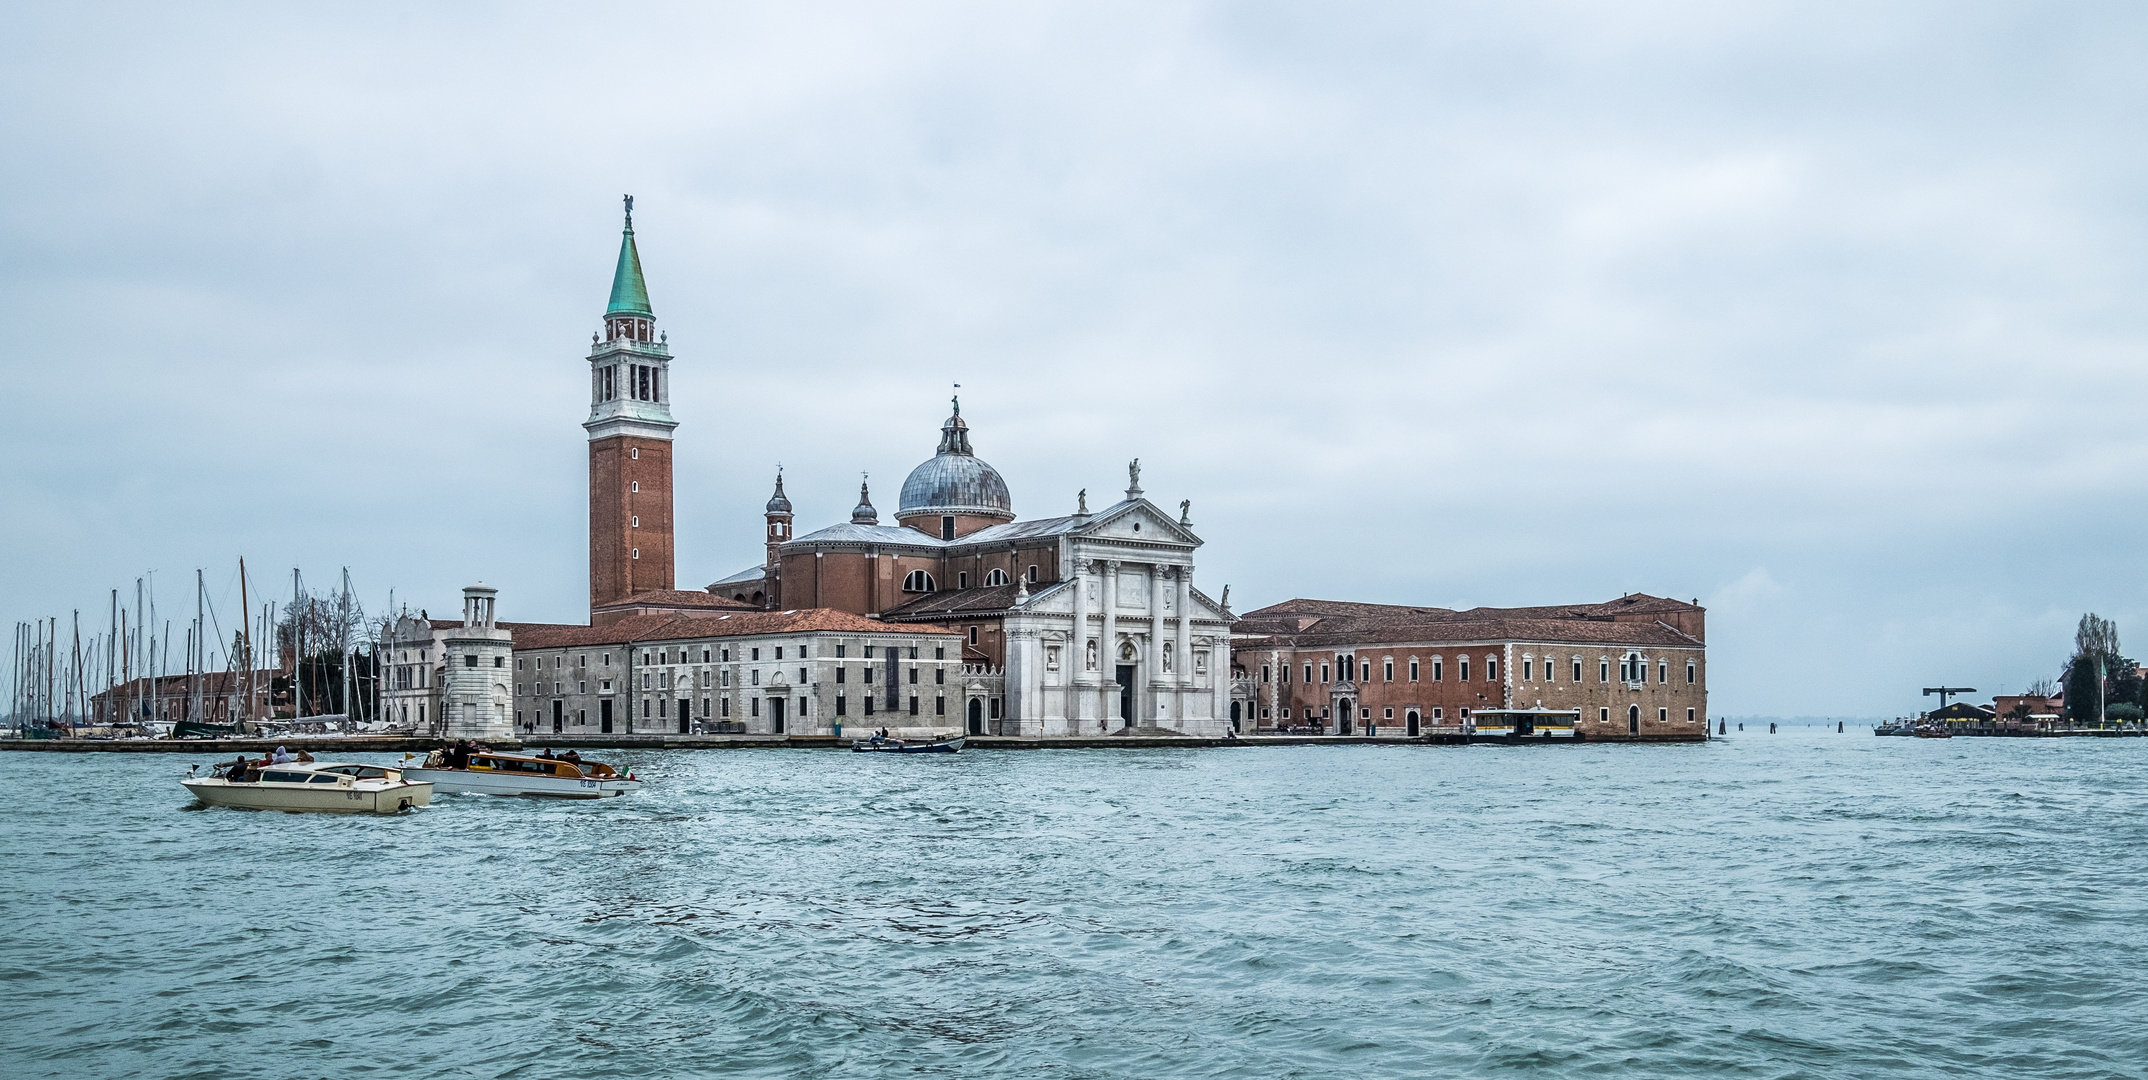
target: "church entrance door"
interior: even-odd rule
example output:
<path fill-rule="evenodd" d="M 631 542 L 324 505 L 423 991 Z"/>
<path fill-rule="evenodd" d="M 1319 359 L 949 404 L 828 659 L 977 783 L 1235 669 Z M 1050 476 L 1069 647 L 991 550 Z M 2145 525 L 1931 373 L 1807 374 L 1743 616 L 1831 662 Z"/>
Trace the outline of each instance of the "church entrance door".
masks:
<path fill-rule="evenodd" d="M 1128 725 L 1132 725 L 1134 717 L 1133 696 L 1135 669 L 1133 665 L 1116 665 L 1116 679 L 1120 692 L 1120 719 Z"/>
<path fill-rule="evenodd" d="M 968 706 L 968 730 L 970 735 L 983 735 L 983 700 L 972 698 Z"/>
<path fill-rule="evenodd" d="M 1345 698 L 1339 700 L 1336 712 L 1338 723 L 1337 735 L 1350 735 L 1353 731 L 1354 706 L 1350 699 Z"/>

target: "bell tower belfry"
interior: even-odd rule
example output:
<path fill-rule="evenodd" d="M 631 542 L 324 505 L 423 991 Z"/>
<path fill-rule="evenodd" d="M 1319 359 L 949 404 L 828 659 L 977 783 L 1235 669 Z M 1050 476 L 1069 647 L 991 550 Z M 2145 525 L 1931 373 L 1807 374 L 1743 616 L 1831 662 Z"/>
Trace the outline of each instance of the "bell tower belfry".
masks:
<path fill-rule="evenodd" d="M 664 337 L 655 327 L 631 222 L 632 196 L 626 196 L 624 230 L 602 334 L 594 334 L 591 353 L 592 409 L 585 426 L 590 445 L 590 600 L 592 609 L 642 593 L 674 588 L 672 431 L 678 426 L 670 411 L 669 351 Z"/>

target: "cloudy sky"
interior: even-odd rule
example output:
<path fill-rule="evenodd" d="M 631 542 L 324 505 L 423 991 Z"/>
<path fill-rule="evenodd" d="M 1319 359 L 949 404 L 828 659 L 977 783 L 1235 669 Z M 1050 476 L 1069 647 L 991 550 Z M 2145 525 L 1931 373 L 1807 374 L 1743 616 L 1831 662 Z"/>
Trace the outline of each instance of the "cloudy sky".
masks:
<path fill-rule="evenodd" d="M 2148 9 L 2124 4 L 1123 4 L 267 5 L 13 4 L 1 15 L 0 356 L 14 406 L 0 435 L 0 601 L 11 619 L 104 610 L 107 593 L 152 570 L 167 613 L 190 606 L 194 568 L 229 613 L 242 554 L 264 589 L 351 573 L 367 604 L 453 609 L 467 581 L 498 584 L 507 618 L 570 621 L 586 616 L 585 347 L 606 299 L 625 191 L 677 380 L 680 584 L 694 587 L 759 561 L 760 509 L 779 461 L 805 529 L 844 519 L 867 469 L 885 513 L 906 471 L 930 454 L 955 381 L 980 454 L 1006 474 L 1023 517 L 1071 512 L 1077 489 L 1116 493 L 1137 454 L 1150 499 L 1193 502 L 1203 587 L 1245 609 L 1295 596 L 1461 606 L 1596 601 L 1639 590 L 1708 604 L 1715 711 L 1737 715 L 1896 715 L 1938 680 L 2002 692 L 2056 671 L 2081 611 L 2108 614 L 2148 652 L 2148 584 L 2134 561 L 2144 521 Z"/>

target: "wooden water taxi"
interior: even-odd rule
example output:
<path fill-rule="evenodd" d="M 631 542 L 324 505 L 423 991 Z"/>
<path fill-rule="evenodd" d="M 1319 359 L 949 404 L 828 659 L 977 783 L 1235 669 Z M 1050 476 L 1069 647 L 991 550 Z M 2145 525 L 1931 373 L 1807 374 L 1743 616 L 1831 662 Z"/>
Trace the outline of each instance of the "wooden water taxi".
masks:
<path fill-rule="evenodd" d="M 211 806 L 290 812 L 390 814 L 428 805 L 435 788 L 432 783 L 409 778 L 396 768 L 352 763 L 302 762 L 251 762 L 242 767 L 236 762 L 217 765 L 208 776 L 190 776 L 180 782 L 200 801 Z"/>
<path fill-rule="evenodd" d="M 490 751 L 473 751 L 461 756 L 449 751 L 433 751 L 422 766 L 406 768 L 406 775 L 433 783 L 440 792 L 579 799 L 596 799 L 619 796 L 641 789 L 642 783 L 630 774 L 621 774 L 608 764 L 569 757 L 551 757 Z"/>

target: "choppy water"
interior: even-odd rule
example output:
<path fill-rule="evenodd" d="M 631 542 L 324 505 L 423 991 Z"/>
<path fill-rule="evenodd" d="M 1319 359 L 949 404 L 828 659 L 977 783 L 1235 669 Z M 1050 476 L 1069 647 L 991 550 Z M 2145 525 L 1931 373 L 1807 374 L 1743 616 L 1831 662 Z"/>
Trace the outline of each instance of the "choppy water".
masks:
<path fill-rule="evenodd" d="M 1794 729 L 1697 746 L 1006 752 L 903 758 L 795 751 L 618 754 L 652 790 L 595 806 L 451 796 L 412 816 L 367 820 L 194 809 L 174 780 L 193 758 L 7 754 L 12 807 L 0 832 L 0 1072 L 23 1076 L 320 1077 L 388 1070 L 457 1077 L 888 1076 L 1573 1076 L 2096 1077 L 2144 1075 L 2148 741 L 1917 741 Z"/>

